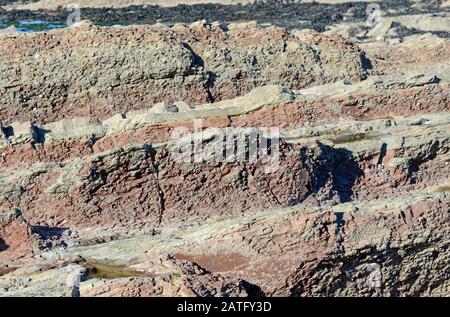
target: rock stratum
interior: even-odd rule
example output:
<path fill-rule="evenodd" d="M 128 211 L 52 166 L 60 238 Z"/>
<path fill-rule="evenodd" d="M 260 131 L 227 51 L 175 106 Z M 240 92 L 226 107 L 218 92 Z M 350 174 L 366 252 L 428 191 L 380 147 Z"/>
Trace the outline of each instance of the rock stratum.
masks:
<path fill-rule="evenodd" d="M 450 41 L 443 35 L 433 31 L 405 30 L 414 16 L 391 19 L 385 27 L 372 31 L 357 23 L 339 24 L 325 32 L 295 30 L 253 23 L 209 23 L 202 21 L 191 24 L 101 27 L 85 21 L 67 29 L 25 34 L 8 34 L 0 36 L 0 153 L 0 296 L 443 296 L 450 296 L 450 165 Z M 425 14 L 422 19 L 438 19 Z"/>

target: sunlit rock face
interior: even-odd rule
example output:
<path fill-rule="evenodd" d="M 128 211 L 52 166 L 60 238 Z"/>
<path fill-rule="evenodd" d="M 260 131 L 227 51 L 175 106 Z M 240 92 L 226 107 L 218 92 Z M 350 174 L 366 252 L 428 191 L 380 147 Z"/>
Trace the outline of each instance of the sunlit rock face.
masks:
<path fill-rule="evenodd" d="M 444 20 L 447 14 L 426 1 L 413 8 L 398 5 L 399 14 L 385 17 L 378 30 L 364 22 L 358 10 L 367 7 L 367 3 L 346 4 L 346 14 L 324 32 L 248 22 L 240 23 L 198 21 L 194 23 L 106 26 L 82 20 L 69 28 L 24 34 L 11 29 L 0 36 L 0 296 L 437 296 L 449 296 L 450 125 L 449 70 L 450 45 L 447 24 L 434 22 Z M 342 11 L 342 3 L 303 4 L 303 8 L 327 5 Z M 45 7 L 45 0 L 21 4 L 28 8 Z M 2 1 L 11 15 L 18 8 Z M 389 8 L 389 1 L 379 9 Z"/>

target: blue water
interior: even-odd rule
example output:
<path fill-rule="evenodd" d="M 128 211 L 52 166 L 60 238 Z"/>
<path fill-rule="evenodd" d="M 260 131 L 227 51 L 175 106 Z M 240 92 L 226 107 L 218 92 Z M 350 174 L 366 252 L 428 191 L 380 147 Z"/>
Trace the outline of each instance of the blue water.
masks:
<path fill-rule="evenodd" d="M 40 20 L 37 20 L 33 21 L 19 21 L 18 23 L 22 25 L 30 25 L 45 24 L 45 22 Z"/>
<path fill-rule="evenodd" d="M 13 25 L 15 26 L 17 31 L 21 33 L 28 33 L 32 32 L 45 31 L 55 29 L 66 28 L 68 24 L 62 23 L 48 22 L 39 20 L 27 21 L 14 21 L 0 20 L 0 33 L 2 29 L 3 29 Z M 123 26 L 133 24 L 133 22 L 116 22 L 112 23 L 106 22 L 101 23 L 97 23 L 97 25 L 102 26 L 122 25 Z"/>
<path fill-rule="evenodd" d="M 26 33 L 40 31 L 45 31 L 53 29 L 68 27 L 66 26 L 68 25 L 61 23 L 48 22 L 39 20 L 29 21 L 16 21 L 0 20 L 0 30 L 8 27 L 14 25 L 17 31 L 22 33 Z"/>

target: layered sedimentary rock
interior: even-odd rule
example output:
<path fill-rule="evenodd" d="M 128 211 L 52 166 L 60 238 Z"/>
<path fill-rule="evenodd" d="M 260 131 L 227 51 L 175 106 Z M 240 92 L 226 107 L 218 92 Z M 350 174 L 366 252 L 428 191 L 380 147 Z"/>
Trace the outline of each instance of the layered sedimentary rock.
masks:
<path fill-rule="evenodd" d="M 5 291 L 2 295 L 19 297 L 28 296 L 77 296 L 89 297 L 98 296 L 105 297 L 118 296 L 122 297 L 141 296 L 230 296 L 234 297 L 247 296 L 253 291 L 253 287 L 244 281 L 239 279 L 227 278 L 217 274 L 212 274 L 194 263 L 184 260 L 178 260 L 171 257 L 164 257 L 156 256 L 147 258 L 144 262 L 136 264 L 130 267 L 116 266 L 95 262 L 88 262 L 79 257 L 75 257 L 50 263 L 43 261 L 36 263 L 34 269 L 39 269 L 41 273 L 33 274 L 31 280 L 27 275 L 27 270 L 16 270 L 13 278 L 0 281 L 0 287 Z M 91 283 L 84 283 L 80 285 L 80 280 L 89 279 Z"/>
<path fill-rule="evenodd" d="M 30 120 L 45 123 L 55 121 L 64 117 L 87 116 L 102 118 L 121 112 L 146 108 L 157 102 L 182 100 L 193 105 L 241 96 L 256 87 L 268 84 L 282 84 L 292 89 L 331 82 L 341 79 L 360 80 L 367 77 L 369 65 L 361 49 L 338 36 L 326 37 L 318 33 L 303 41 L 281 28 L 264 29 L 254 24 L 236 27 L 228 26 L 226 31 L 219 25 L 214 26 L 201 24 L 189 27 L 181 25 L 172 28 L 160 26 L 152 27 L 101 28 L 84 23 L 70 30 L 31 34 L 27 36 L 9 37 L 3 39 L 0 53 L 5 60 L 1 65 L 1 117 L 19 121 Z M 61 72 L 62 67 L 68 71 Z"/>
<path fill-rule="evenodd" d="M 200 23 L 194 25 L 113 27 L 105 28 L 83 23 L 71 29 L 2 38 L 0 49 L 2 56 L 0 84 L 1 101 L 0 170 L 0 295 L 5 296 L 340 296 L 445 296 L 450 294 L 449 273 L 449 149 L 450 131 L 448 58 L 450 42 L 433 34 L 406 36 L 402 42 L 365 41 L 360 47 L 335 32 L 323 34 L 312 31 L 289 32 L 279 27 L 264 28 L 255 24 L 221 25 Z"/>

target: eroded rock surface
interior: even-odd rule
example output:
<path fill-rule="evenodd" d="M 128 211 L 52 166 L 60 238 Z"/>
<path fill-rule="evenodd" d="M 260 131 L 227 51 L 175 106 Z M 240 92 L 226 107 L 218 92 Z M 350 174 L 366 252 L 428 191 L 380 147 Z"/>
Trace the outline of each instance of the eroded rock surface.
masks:
<path fill-rule="evenodd" d="M 379 39 L 358 24 L 338 25 L 324 33 L 308 30 L 289 31 L 280 27 L 263 27 L 254 23 L 224 25 L 199 22 L 192 25 L 101 27 L 85 22 L 66 30 L 1 37 L 0 110 L 0 296 L 450 296 L 450 195 L 450 104 L 449 39 L 425 29 L 424 19 L 440 17 L 425 14 L 421 17 L 398 17 L 391 20 Z M 400 40 L 393 41 L 391 29 L 402 30 L 397 22 L 410 29 L 409 23 L 417 24 L 416 30 L 401 33 Z"/>
<path fill-rule="evenodd" d="M 1 65 L 0 92 L 1 101 L 0 110 L 2 120 L 21 121 L 30 120 L 45 124 L 65 117 L 88 116 L 104 118 L 117 113 L 146 108 L 157 102 L 182 100 L 192 105 L 232 98 L 247 93 L 255 87 L 270 84 L 281 84 L 289 88 L 294 89 L 346 79 L 358 81 L 366 77 L 370 67 L 362 51 L 352 43 L 339 37 L 326 37 L 318 33 L 313 34 L 305 42 L 280 28 L 263 29 L 255 24 L 237 25 L 224 30 L 220 26 L 209 26 L 203 25 L 166 27 L 162 26 L 133 26 L 122 28 L 97 27 L 86 22 L 69 30 L 33 34 L 25 36 L 3 38 L 0 54 L 4 59 Z"/>

